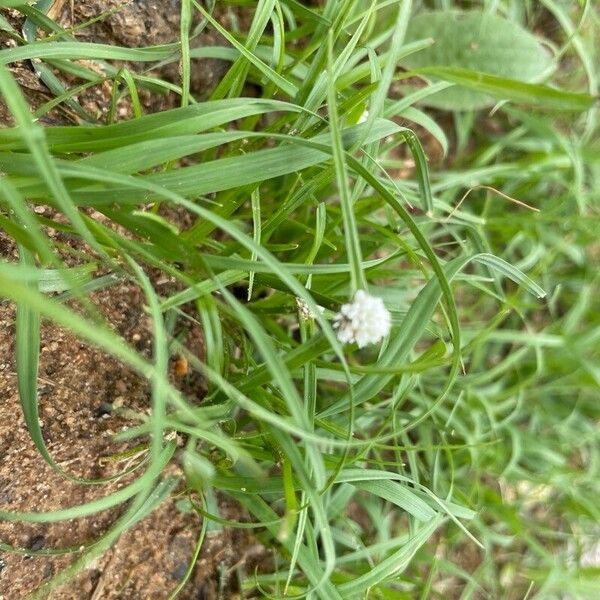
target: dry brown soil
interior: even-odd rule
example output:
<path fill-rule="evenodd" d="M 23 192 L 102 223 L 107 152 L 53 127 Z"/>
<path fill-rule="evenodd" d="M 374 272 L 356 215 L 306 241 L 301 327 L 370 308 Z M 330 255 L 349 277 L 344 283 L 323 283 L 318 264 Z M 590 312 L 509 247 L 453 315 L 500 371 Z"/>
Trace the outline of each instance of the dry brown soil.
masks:
<path fill-rule="evenodd" d="M 114 475 L 134 465 L 140 455 L 123 452 L 137 444 L 112 441 L 114 434 L 137 423 L 130 415 L 149 412 L 149 391 L 147 382 L 106 354 L 51 324 L 43 323 L 38 388 L 41 424 L 45 441 L 52 455 L 63 469 L 78 478 L 97 479 Z M 82 599 L 124 599 L 167 598 L 184 574 L 191 558 L 201 521 L 195 514 L 178 510 L 176 495 L 147 518 L 125 533 L 114 547 L 72 581 L 50 596 L 53 600 Z M 44 512 L 79 505 L 114 492 L 132 480 L 135 474 L 105 485 L 82 485 L 65 480 L 43 461 L 30 438 L 21 411 L 16 385 L 14 307 L 4 302 L 0 307 L 0 510 Z M 180 596 L 185 599 L 234 598 L 238 573 L 265 559 L 265 550 L 251 537 L 238 529 L 209 533 L 192 578 Z M 123 508 L 115 508 L 86 518 L 51 524 L 31 524 L 0 522 L 0 542 L 25 550 L 42 551 L 53 548 L 76 547 L 93 542 L 118 518 Z M 137 285 L 124 281 L 92 294 L 92 300 L 114 329 L 141 352 L 149 356 L 151 351 L 151 324 L 143 311 L 144 299 Z M 45 582 L 76 558 L 78 554 L 54 557 L 5 552 L 0 554 L 0 600 L 18 600 Z M 192 376 L 178 377 L 173 364 L 171 374 L 174 383 L 199 402 L 203 391 L 202 381 Z M 0 231 L 0 252 L 3 258 L 17 259 L 12 242 Z M 221 499 L 220 512 L 225 518 L 238 519 L 244 516 L 237 507 Z M 187 333 L 187 346 L 201 354 L 201 334 L 193 330 Z M 173 475 L 181 474 L 175 461 L 168 469 Z M 155 281 L 159 294 L 161 284 Z"/>

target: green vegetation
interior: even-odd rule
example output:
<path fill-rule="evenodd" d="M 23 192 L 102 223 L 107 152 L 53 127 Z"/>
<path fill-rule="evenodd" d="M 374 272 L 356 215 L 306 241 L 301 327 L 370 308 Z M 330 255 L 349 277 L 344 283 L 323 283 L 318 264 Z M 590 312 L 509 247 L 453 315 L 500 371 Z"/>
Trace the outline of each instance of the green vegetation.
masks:
<path fill-rule="evenodd" d="M 316 6 L 292 0 L 219 2 L 222 19 L 213 19 L 211 3 L 182 0 L 181 44 L 134 49 L 81 42 L 45 17 L 44 8 L 13 1 L 27 18 L 26 39 L 2 19 L 0 25 L 17 43 L 0 51 L 0 91 L 17 125 L 0 131 L 0 226 L 19 246 L 20 264 L 0 261 L 0 294 L 17 305 L 18 388 L 28 428 L 43 457 L 55 466 L 39 427 L 36 389 L 40 320 L 46 317 L 106 351 L 150 380 L 153 412 L 121 436 L 147 439 L 147 455 L 135 482 L 97 501 L 48 514 L 0 512 L 0 518 L 26 522 L 49 522 L 76 518 L 124 503 L 126 511 L 105 536 L 78 555 L 74 565 L 37 592 L 40 597 L 83 566 L 176 489 L 205 515 L 204 526 L 236 527 L 215 514 L 214 492 L 227 494 L 245 509 L 257 538 L 279 555 L 272 572 L 248 573 L 243 589 L 261 588 L 265 597 L 422 599 L 431 598 L 593 598 L 600 588 L 600 565 L 582 565 L 581 555 L 598 535 L 600 485 L 600 312 L 599 308 L 600 154 L 597 119 L 599 17 L 593 2 L 513 0 L 455 1 L 328 0 Z M 124 342 L 94 311 L 87 294 L 116 278 L 132 279 L 144 290 L 155 334 L 151 361 Z M 392 317 L 392 333 L 381 345 L 341 345 L 331 324 L 340 306 L 362 288 L 383 299 Z M 30 60 L 57 98 L 31 115 L 25 97 L 5 64 Z M 199 406 L 173 387 L 168 378 L 169 357 L 183 355 L 208 381 L 208 394 Z M 211 56 L 229 61 L 231 67 L 207 99 L 194 98 L 189 86 L 193 59 Z M 113 108 L 102 126 L 76 100 L 79 91 L 105 82 L 113 87 Z M 205 361 L 183 348 L 173 329 L 176 319 L 199 319 L 205 339 Z M 145 116 L 137 94 L 141 88 L 180 96 L 180 108 Z M 67 107 L 81 124 L 45 128 L 37 120 L 57 105 Z M 138 65 L 181 61 L 179 84 L 162 81 Z M 202 28 L 219 29 L 227 45 L 196 48 L 192 41 Z M 176 278 L 180 291 L 159 297 L 150 272 Z M 89 258 L 46 235 L 53 228 L 73 234 Z M 247 29 L 226 15 L 238 6 L 253 8 Z M 118 121 L 114 106 L 122 96 L 131 98 L 132 118 Z M 167 204 L 192 217 L 186 229 L 164 215 Z M 176 459 L 187 476 L 184 481 L 162 476 L 165 466 Z M 63 219 L 48 220 L 33 210 L 37 204 L 51 205 Z M 477 13 L 423 15 L 426 10 L 455 12 L 467 5 Z M 112 60 L 131 61 L 137 68 L 114 67 Z M 92 70 L 81 59 L 95 60 L 101 68 Z M 79 83 L 67 88 L 64 73 Z M 178 450 L 172 432 L 184 441 Z"/>

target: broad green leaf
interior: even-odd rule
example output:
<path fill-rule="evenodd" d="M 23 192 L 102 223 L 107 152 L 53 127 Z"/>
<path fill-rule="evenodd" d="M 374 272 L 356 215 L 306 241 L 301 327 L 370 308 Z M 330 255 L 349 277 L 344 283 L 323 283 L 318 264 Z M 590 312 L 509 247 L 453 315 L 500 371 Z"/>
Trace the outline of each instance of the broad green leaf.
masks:
<path fill-rule="evenodd" d="M 538 82 L 551 71 L 553 64 L 552 56 L 536 37 L 515 23 L 498 16 L 478 11 L 435 11 L 418 14 L 412 21 L 407 36 L 407 42 L 425 38 L 433 38 L 434 44 L 420 52 L 405 57 L 402 63 L 409 68 L 417 71 L 424 67 L 449 67 L 465 69 L 523 82 Z M 494 99 L 488 94 L 455 86 L 425 98 L 423 103 L 440 108 L 456 110 L 473 110 L 493 105 Z"/>

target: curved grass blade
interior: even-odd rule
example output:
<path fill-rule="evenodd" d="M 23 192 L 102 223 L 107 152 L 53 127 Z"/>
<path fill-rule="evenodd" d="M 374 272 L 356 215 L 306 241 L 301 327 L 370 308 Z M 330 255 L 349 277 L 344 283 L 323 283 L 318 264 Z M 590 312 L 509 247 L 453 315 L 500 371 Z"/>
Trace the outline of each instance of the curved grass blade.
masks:
<path fill-rule="evenodd" d="M 363 593 L 368 589 L 381 583 L 391 577 L 396 576 L 404 570 L 414 555 L 418 550 L 433 534 L 442 524 L 444 519 L 438 516 L 432 519 L 415 533 L 403 547 L 381 562 L 365 574 L 348 583 L 344 583 L 338 586 L 339 592 L 350 597 Z"/>
<path fill-rule="evenodd" d="M 583 112 L 591 108 L 598 99 L 588 94 L 568 92 L 540 84 L 532 84 L 456 67 L 447 67 L 437 66 L 418 69 L 412 73 L 437 77 L 471 89 L 489 94 L 497 98 L 519 103 L 527 104 L 550 110 Z"/>
<path fill-rule="evenodd" d="M 176 54 L 180 48 L 179 43 L 144 47 L 145 48 L 128 48 L 109 45 L 83 42 L 36 42 L 23 46 L 0 50 L 0 65 L 39 58 L 43 60 L 54 59 L 83 60 L 121 60 L 135 62 L 149 62 L 163 60 Z"/>

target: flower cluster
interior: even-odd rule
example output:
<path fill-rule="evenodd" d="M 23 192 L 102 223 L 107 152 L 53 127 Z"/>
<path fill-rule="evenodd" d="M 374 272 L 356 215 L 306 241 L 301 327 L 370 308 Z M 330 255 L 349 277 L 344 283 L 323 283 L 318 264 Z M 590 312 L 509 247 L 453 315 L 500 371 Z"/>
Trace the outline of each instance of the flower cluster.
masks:
<path fill-rule="evenodd" d="M 381 341 L 389 332 L 391 328 L 391 316 L 382 299 L 377 297 L 373 297 L 363 290 L 357 290 L 351 303 L 344 304 L 335 316 L 333 325 L 337 332 L 338 339 L 343 343 L 351 343 L 356 342 L 360 349 L 370 344 L 375 344 Z"/>

